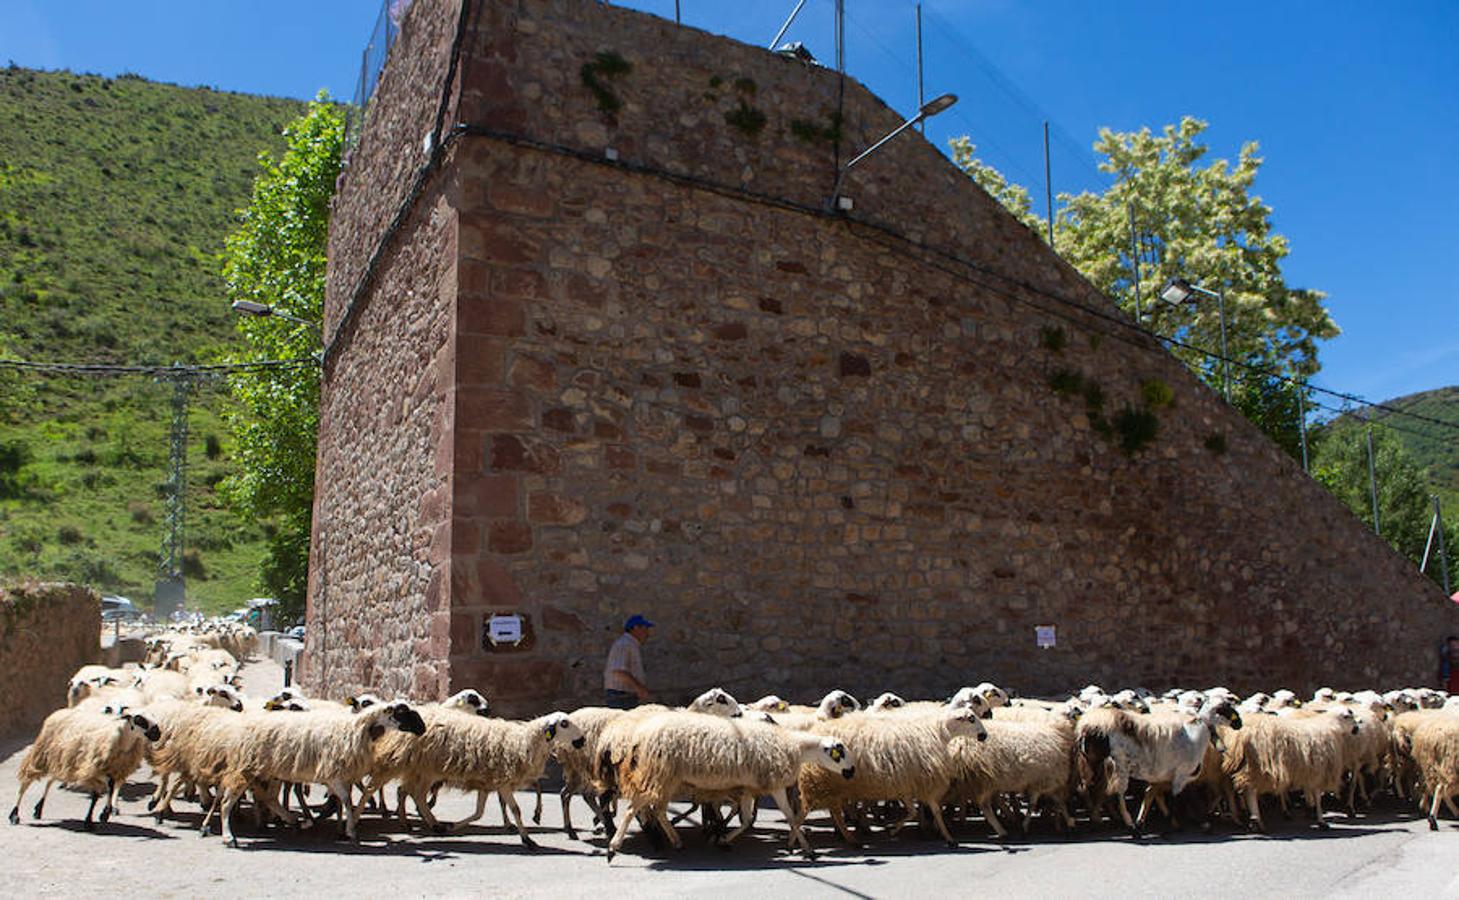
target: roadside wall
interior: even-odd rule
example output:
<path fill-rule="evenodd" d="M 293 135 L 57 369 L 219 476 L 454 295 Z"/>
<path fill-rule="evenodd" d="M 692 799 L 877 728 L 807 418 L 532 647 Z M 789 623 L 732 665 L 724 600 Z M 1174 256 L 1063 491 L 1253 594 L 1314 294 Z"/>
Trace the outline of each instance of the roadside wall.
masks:
<path fill-rule="evenodd" d="M 0 737 L 34 730 L 49 712 L 66 705 L 67 679 L 82 665 L 98 661 L 100 642 L 100 595 L 92 589 L 68 583 L 29 583 L 16 586 L 0 587 Z"/>

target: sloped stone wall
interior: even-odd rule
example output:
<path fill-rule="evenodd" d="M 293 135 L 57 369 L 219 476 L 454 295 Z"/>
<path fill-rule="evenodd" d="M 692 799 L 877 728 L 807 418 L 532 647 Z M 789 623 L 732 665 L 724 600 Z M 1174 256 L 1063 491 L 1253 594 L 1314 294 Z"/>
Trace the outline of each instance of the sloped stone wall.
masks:
<path fill-rule="evenodd" d="M 100 595 L 90 588 L 64 583 L 26 583 L 0 587 L 0 736 L 11 736 L 35 729 L 48 713 L 66 705 L 68 679 L 80 666 L 97 661 L 100 650 Z"/>

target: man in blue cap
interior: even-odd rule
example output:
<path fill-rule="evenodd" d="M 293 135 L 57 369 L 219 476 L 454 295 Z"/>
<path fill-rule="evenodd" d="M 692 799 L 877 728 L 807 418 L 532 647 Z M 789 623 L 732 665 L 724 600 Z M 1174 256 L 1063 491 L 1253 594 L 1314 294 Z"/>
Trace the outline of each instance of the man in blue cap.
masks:
<path fill-rule="evenodd" d="M 631 709 L 650 698 L 642 663 L 641 645 L 649 639 L 654 624 L 642 615 L 634 614 L 624 623 L 624 634 L 615 641 L 610 649 L 604 671 L 605 705 L 611 708 Z"/>

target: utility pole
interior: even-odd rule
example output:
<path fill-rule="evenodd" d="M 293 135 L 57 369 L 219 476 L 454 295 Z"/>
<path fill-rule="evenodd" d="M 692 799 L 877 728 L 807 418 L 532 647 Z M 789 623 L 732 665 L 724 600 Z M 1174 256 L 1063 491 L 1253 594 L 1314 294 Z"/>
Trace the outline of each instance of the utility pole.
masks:
<path fill-rule="evenodd" d="M 1048 238 L 1051 249 L 1055 249 L 1054 228 L 1054 212 L 1052 198 L 1051 167 L 1049 133 L 1049 124 L 1046 120 L 1043 124 L 1043 135 L 1045 166 L 1047 211 L 1048 215 Z"/>
<path fill-rule="evenodd" d="M 1366 433 L 1368 464 L 1370 479 L 1370 490 L 1373 514 L 1375 534 L 1381 537 L 1381 531 L 1378 495 L 1376 485 L 1376 475 L 1371 424 Z"/>
<path fill-rule="evenodd" d="M 185 536 L 187 446 L 189 429 L 188 422 L 189 396 L 194 387 L 193 374 L 179 368 L 177 373 L 164 376 L 173 386 L 167 501 L 162 545 L 159 560 L 159 575 L 154 594 L 154 602 L 159 619 L 185 604 L 185 582 L 182 570 Z"/>
<path fill-rule="evenodd" d="M 1300 381 L 1297 386 L 1299 391 L 1297 395 L 1299 410 L 1299 433 L 1303 468 L 1305 472 L 1309 471 L 1309 464 L 1307 438 L 1305 406 L 1305 399 L 1306 385 L 1305 381 Z"/>

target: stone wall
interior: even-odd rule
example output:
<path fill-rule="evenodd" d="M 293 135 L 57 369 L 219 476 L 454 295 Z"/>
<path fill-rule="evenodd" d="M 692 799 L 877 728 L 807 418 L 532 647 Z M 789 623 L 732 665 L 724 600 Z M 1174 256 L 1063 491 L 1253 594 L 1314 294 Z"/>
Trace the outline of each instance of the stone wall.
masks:
<path fill-rule="evenodd" d="M 1420 683 L 1430 676 L 1430 648 L 1456 620 L 1443 596 L 1152 340 L 1124 326 L 1120 313 L 918 136 L 908 132 L 847 178 L 851 215 L 824 213 L 837 164 L 901 121 L 858 83 L 835 74 L 637 13 L 577 0 L 523 4 L 489 1 L 473 12 L 460 69 L 459 118 L 470 127 L 449 147 L 450 184 L 430 209 L 455 223 L 454 271 L 430 276 L 438 308 L 412 314 L 452 323 L 451 341 L 432 336 L 434 387 L 449 398 L 443 425 L 389 458 L 446 479 L 450 578 L 427 591 L 419 578 L 373 600 L 351 593 L 360 625 L 346 646 L 372 653 L 367 623 L 449 617 L 448 675 L 450 689 L 479 687 L 506 713 L 594 700 L 604 652 L 627 614 L 641 611 L 662 624 L 645 657 L 653 684 L 672 701 L 719 683 L 738 693 L 814 697 L 832 687 L 933 697 L 986 678 L 1032 693 L 1101 682 L 1254 687 Z M 415 516 L 418 495 L 380 489 L 376 462 L 322 480 L 321 496 L 368 494 L 384 510 Z M 526 614 L 532 639 L 521 651 L 482 650 L 481 627 L 494 611 Z M 325 400 L 373 404 L 379 383 L 339 379 Z M 402 549 L 374 552 L 375 580 L 419 564 Z M 352 447 L 371 447 L 395 425 L 349 426 Z M 1058 646 L 1036 650 L 1034 627 L 1057 625 Z M 419 0 L 411 15 L 445 16 L 453 5 Z M 348 416 L 321 430 L 321 447 L 335 444 Z M 1154 440 L 1126 450 L 1142 424 L 1155 423 Z M 340 367 L 380 365 L 353 347 Z M 446 258 L 433 246 L 420 278 Z"/>
<path fill-rule="evenodd" d="M 33 732 L 48 713 L 66 705 L 67 680 L 80 666 L 97 661 L 100 645 L 100 597 L 94 590 L 72 584 L 34 582 L 0 588 L 0 737 Z"/>

